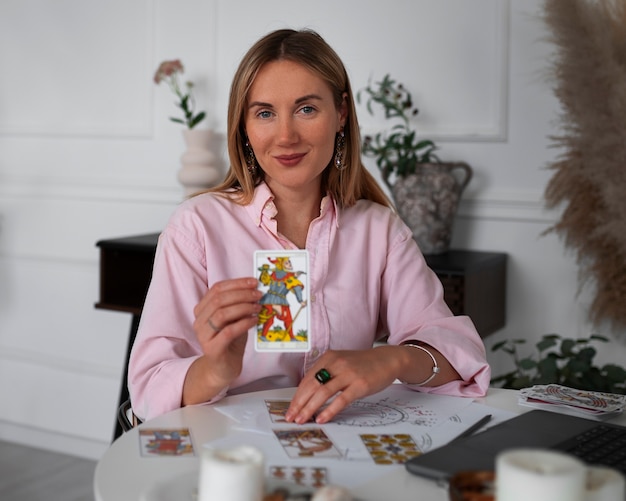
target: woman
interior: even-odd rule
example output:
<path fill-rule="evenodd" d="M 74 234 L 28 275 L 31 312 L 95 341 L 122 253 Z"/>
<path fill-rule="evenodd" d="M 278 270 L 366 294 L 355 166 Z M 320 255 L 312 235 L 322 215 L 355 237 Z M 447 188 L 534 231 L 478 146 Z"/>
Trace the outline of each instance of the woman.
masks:
<path fill-rule="evenodd" d="M 215 402 L 225 395 L 281 387 L 298 386 L 286 416 L 288 422 L 305 423 L 315 414 L 317 423 L 325 423 L 356 399 L 381 391 L 397 379 L 422 391 L 475 397 L 484 395 L 491 379 L 483 345 L 469 317 L 453 316 L 443 300 L 442 286 L 423 258 L 408 229 L 390 207 L 388 199 L 361 163 L 359 130 L 350 83 L 341 60 L 319 35 L 310 31 L 278 30 L 263 37 L 245 54 L 232 82 L 228 118 L 228 144 L 231 166 L 224 183 L 209 192 L 190 198 L 178 208 L 160 237 L 152 280 L 129 365 L 129 388 L 135 413 L 144 420 L 184 405 Z M 251 273 L 255 249 L 306 249 L 310 252 L 310 307 L 312 349 L 307 353 L 258 353 L 248 330 L 257 324 L 261 294 Z M 373 348 L 374 342 L 388 335 L 388 343 Z"/>

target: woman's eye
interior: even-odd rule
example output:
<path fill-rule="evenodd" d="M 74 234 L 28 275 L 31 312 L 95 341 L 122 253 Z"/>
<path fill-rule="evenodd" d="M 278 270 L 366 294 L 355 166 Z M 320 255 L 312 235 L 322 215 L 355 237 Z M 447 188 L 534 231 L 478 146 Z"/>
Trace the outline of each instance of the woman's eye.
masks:
<path fill-rule="evenodd" d="M 315 110 L 315 108 L 311 106 L 303 106 L 300 111 L 305 114 L 310 114 L 314 112 Z"/>
<path fill-rule="evenodd" d="M 265 119 L 270 118 L 272 115 L 270 111 L 265 111 L 267 110 L 258 112 L 257 116 L 260 118 Z"/>

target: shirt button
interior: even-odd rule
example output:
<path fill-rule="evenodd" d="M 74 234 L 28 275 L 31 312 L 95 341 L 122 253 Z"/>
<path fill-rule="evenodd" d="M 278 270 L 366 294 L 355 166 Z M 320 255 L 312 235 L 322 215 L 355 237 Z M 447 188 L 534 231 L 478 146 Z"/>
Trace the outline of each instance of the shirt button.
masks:
<path fill-rule="evenodd" d="M 310 299 L 313 304 L 316 300 L 316 299 L 315 295 L 311 295 Z"/>
<path fill-rule="evenodd" d="M 311 353 L 311 355 L 313 358 L 317 358 L 319 355 L 319 350 L 316 348 L 314 348 Z"/>

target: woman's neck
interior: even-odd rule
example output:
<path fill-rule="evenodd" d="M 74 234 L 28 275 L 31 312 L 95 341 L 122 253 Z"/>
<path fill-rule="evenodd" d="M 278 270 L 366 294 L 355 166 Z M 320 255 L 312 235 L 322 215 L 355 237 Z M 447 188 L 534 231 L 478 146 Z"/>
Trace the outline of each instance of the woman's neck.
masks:
<path fill-rule="evenodd" d="M 319 192 L 312 194 L 292 193 L 279 195 L 275 194 L 274 202 L 277 208 L 277 214 L 276 219 L 278 227 L 278 231 L 292 242 L 299 248 L 305 248 L 309 226 L 312 221 L 319 216 L 321 203 L 321 194 Z"/>

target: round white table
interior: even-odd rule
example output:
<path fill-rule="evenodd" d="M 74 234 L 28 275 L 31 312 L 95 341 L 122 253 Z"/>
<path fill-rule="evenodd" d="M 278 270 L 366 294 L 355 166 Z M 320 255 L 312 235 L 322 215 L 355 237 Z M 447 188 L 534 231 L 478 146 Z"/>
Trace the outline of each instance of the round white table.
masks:
<path fill-rule="evenodd" d="M 238 433 L 233 419 L 208 404 L 178 409 L 149 421 L 125 433 L 113 443 L 97 464 L 94 480 L 95 501 L 165 501 L 168 497 L 165 486 L 174 484 L 182 478 L 192 481 L 199 473 L 199 455 L 184 457 L 145 457 L 141 455 L 139 444 L 139 428 L 188 428 L 191 433 L 194 448 L 199 451 L 203 444 L 212 440 Z M 403 468 L 395 468 L 382 478 L 367 481 L 351 491 L 355 499 L 378 501 L 389 499 L 396 501 L 412 500 L 431 501 L 448 499 L 447 489 L 429 480 L 412 475 Z M 496 408 L 520 413 L 529 409 L 517 405 L 517 391 L 491 388 L 486 397 L 474 401 Z M 293 394 L 294 388 L 254 393 L 268 399 L 289 399 Z M 240 404 L 251 394 L 228 397 L 221 402 Z M 185 496 L 179 496 L 176 500 L 184 500 Z"/>

